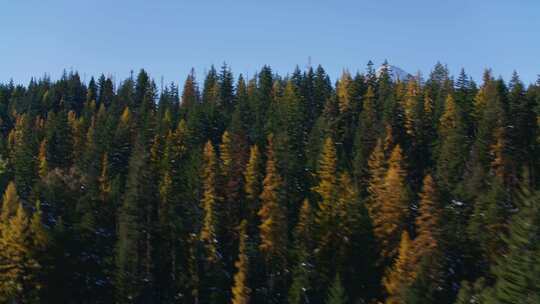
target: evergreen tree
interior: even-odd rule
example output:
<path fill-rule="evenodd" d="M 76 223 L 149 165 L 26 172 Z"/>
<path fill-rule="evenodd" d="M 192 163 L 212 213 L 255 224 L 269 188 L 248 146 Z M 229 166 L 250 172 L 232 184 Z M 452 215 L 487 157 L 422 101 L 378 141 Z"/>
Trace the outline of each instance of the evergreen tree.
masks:
<path fill-rule="evenodd" d="M 241 75 L 234 86 L 232 70 L 226 65 L 208 70 L 200 93 L 193 69 L 185 80 L 181 97 L 176 83 L 160 88 L 144 70 L 121 81 L 103 75 L 84 84 L 77 72 L 64 72 L 59 79 L 32 78 L 27 86 L 0 82 L 0 187 L 6 190 L 0 211 L 0 303 L 228 303 L 352 303 L 385 301 L 389 303 L 539 303 L 538 220 L 540 81 L 527 87 L 515 72 L 507 83 L 487 69 L 480 87 L 463 70 L 453 78 L 445 65 L 438 63 L 424 82 L 420 74 L 406 79 L 394 79 L 387 61 L 376 71 L 371 61 L 365 74 L 344 72 L 334 85 L 322 67 L 295 70 L 288 76 L 279 76 L 267 65 L 248 80 Z"/>
<path fill-rule="evenodd" d="M 36 178 L 35 165 L 35 151 L 37 147 L 37 143 L 33 133 L 30 118 L 26 113 L 17 117 L 15 125 L 9 135 L 9 140 L 11 144 L 10 151 L 10 163 L 13 169 L 14 181 L 18 186 L 20 194 L 24 197 L 29 194 Z"/>
<path fill-rule="evenodd" d="M 248 267 L 249 259 L 246 253 L 247 231 L 247 223 L 244 219 L 239 226 L 239 241 L 238 258 L 235 264 L 237 271 L 234 277 L 234 285 L 232 289 L 232 304 L 245 304 L 249 303 L 249 295 L 251 290 L 248 286 Z"/>
<path fill-rule="evenodd" d="M 288 299 L 289 303 L 293 304 L 308 303 L 311 290 L 310 282 L 312 276 L 313 266 L 311 262 L 313 246 L 313 233 L 314 217 L 312 209 L 308 200 L 305 199 L 300 210 L 299 219 L 294 231 L 294 237 L 296 246 L 295 251 L 296 265 L 293 270 L 292 281 L 288 295 Z"/>
<path fill-rule="evenodd" d="M 483 303 L 490 303 L 486 301 L 486 295 L 491 291 L 486 285 L 484 278 L 480 278 L 473 284 L 468 283 L 470 282 L 465 281 L 461 283 L 460 289 L 455 304 Z"/>
<path fill-rule="evenodd" d="M 461 180 L 463 174 L 468 143 L 466 130 L 464 126 L 460 112 L 456 105 L 452 96 L 448 95 L 444 108 L 444 111 L 439 121 L 438 133 L 439 137 L 439 142 L 436 169 L 437 167 L 437 177 L 441 182 L 442 186 L 448 191 L 452 191 Z"/>
<path fill-rule="evenodd" d="M 328 296 L 326 302 L 324 303 L 329 304 L 344 304 L 348 302 L 348 298 L 347 297 L 344 289 L 341 283 L 341 280 L 339 275 L 340 274 L 336 275 L 335 279 L 329 290 Z"/>
<path fill-rule="evenodd" d="M 152 177 L 149 164 L 150 156 L 145 146 L 139 139 L 129 163 L 129 172 L 126 184 L 126 190 L 122 204 L 119 210 L 118 221 L 118 240 L 116 246 L 116 298 L 119 303 L 129 303 L 148 300 L 154 297 L 154 281 L 153 272 L 154 268 L 152 246 L 154 225 L 153 218 L 156 200 L 156 190 L 151 187 L 154 186 L 146 181 Z"/>
<path fill-rule="evenodd" d="M 540 282 L 539 278 L 540 270 L 538 266 L 539 252 L 540 252 L 537 240 L 540 230 L 538 223 L 540 213 L 538 207 L 538 194 L 532 194 L 525 188 L 521 195 L 520 204 L 520 210 L 512 218 L 509 232 L 504 238 L 506 253 L 498 256 L 497 261 L 492 270 L 496 280 L 490 300 L 490 303 L 537 303 L 540 299 Z"/>
<path fill-rule="evenodd" d="M 378 121 L 375 102 L 375 96 L 372 88 L 368 87 L 366 94 L 364 95 L 363 108 L 361 114 L 360 112 L 358 127 L 356 133 L 355 144 L 354 173 L 361 192 L 364 192 L 367 185 L 367 181 L 369 177 L 369 172 L 368 163 L 369 157 L 375 147 L 377 141 L 378 125 Z"/>

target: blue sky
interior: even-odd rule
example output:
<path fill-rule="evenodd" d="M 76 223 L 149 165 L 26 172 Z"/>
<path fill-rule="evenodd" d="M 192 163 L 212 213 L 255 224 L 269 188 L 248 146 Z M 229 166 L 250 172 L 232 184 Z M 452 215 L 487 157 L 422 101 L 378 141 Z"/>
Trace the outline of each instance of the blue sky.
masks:
<path fill-rule="evenodd" d="M 457 74 L 462 66 L 478 81 L 485 67 L 492 67 L 495 74 L 508 79 L 513 70 L 517 70 L 526 83 L 535 81 L 540 70 L 540 1 L 536 0 L 479 0 L 429 1 L 425 0 L 331 1 L 306 0 L 288 1 L 245 1 L 241 0 L 217 1 L 141 1 L 137 0 L 51 1 L 24 0 L 18 1 L 0 0 L 0 83 L 12 78 L 18 83 L 27 83 L 32 76 L 40 76 L 47 73 L 56 79 L 64 69 L 78 70 L 88 80 L 90 75 L 111 74 L 118 80 L 128 76 L 130 71 L 144 68 L 157 80 L 163 77 L 166 82 L 183 82 L 190 69 L 194 67 L 200 81 L 211 63 L 219 67 L 225 61 L 232 67 L 235 74 L 242 73 L 251 75 L 265 63 L 281 74 L 291 72 L 297 64 L 302 67 L 307 66 L 309 57 L 313 65 L 322 64 L 334 79 L 345 68 L 364 71 L 368 59 L 380 64 L 385 59 L 411 73 L 421 70 L 426 76 L 437 61 L 447 64 L 453 74 Z"/>

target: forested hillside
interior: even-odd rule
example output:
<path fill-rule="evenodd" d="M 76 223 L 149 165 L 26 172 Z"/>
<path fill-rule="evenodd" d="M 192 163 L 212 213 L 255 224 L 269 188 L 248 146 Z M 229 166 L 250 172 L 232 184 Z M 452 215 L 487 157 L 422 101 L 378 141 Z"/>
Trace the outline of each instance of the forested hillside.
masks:
<path fill-rule="evenodd" d="M 463 71 L 454 77 L 439 63 L 429 75 L 392 79 L 385 64 L 378 74 L 370 62 L 365 72 L 353 74 L 346 71 L 334 83 L 320 66 L 279 76 L 266 65 L 251 78 L 234 75 L 226 65 L 199 78 L 191 71 L 180 89 L 175 83 L 159 87 L 144 70 L 120 82 L 105 76 L 83 82 L 76 72 L 65 73 L 59 80 L 33 79 L 27 86 L 10 83 L 0 84 L 0 191 L 4 192 L 0 215 L 0 303 L 322 303 L 329 304 L 352 303 L 540 303 L 540 131 L 540 82 L 526 86 L 515 73 L 508 82 L 487 70 L 478 84 Z"/>

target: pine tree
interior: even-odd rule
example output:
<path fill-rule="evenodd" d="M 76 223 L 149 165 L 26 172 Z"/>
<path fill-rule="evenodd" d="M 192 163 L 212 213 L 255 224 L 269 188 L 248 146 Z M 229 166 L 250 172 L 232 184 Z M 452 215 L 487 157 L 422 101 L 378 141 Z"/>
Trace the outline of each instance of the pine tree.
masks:
<path fill-rule="evenodd" d="M 291 79 L 285 85 L 283 94 L 279 100 L 283 113 L 283 124 L 276 133 L 276 146 L 281 148 L 277 150 L 278 166 L 281 170 L 285 188 L 286 198 L 288 202 L 289 218 L 295 218 L 298 208 L 307 191 L 306 176 L 304 167 L 305 159 L 305 145 L 307 129 L 306 128 L 306 117 L 305 98 L 300 95 L 301 88 L 295 85 Z"/>
<path fill-rule="evenodd" d="M 481 278 L 472 284 L 466 281 L 461 282 L 460 288 L 455 304 L 459 304 L 482 303 L 489 303 L 486 298 L 486 294 L 490 294 L 491 290 L 490 288 L 486 286 L 485 278 Z"/>
<path fill-rule="evenodd" d="M 525 187 L 520 195 L 520 210 L 512 218 L 509 232 L 504 238 L 506 253 L 497 257 L 497 261 L 492 270 L 496 280 L 491 299 L 492 303 L 537 303 L 540 299 L 540 266 L 538 268 L 540 248 L 537 241 L 540 230 L 538 223 L 540 216 L 540 212 L 538 207 L 539 197 L 537 193 L 531 193 Z"/>
<path fill-rule="evenodd" d="M 436 169 L 437 167 L 437 177 L 443 187 L 447 190 L 452 191 L 463 176 L 468 145 L 467 133 L 462 118 L 461 113 L 457 107 L 452 96 L 448 94 L 443 113 L 439 121 L 438 133 L 439 137 L 439 142 Z"/>
<path fill-rule="evenodd" d="M 440 119 L 439 124 L 439 136 L 443 138 L 448 137 L 449 133 L 457 127 L 459 123 L 459 115 L 457 106 L 454 99 L 452 95 L 448 95 L 446 100 L 443 114 Z"/>
<path fill-rule="evenodd" d="M 126 190 L 123 197 L 123 201 L 118 213 L 118 236 L 115 253 L 116 270 L 115 274 L 116 300 L 120 303 L 129 303 L 148 300 L 154 296 L 155 286 L 153 252 L 152 243 L 154 239 L 155 220 L 154 215 L 156 211 L 157 193 L 156 184 L 147 182 L 155 178 L 151 171 L 149 150 L 139 137 L 129 162 L 129 171 L 126 183 Z"/>
<path fill-rule="evenodd" d="M 37 146 L 30 120 L 31 118 L 26 114 L 17 117 L 15 125 L 10 133 L 9 138 L 12 144 L 10 148 L 10 163 L 13 168 L 14 182 L 18 185 L 19 193 L 24 197 L 29 194 L 32 187 L 37 176 L 35 170 L 35 158 Z"/>
<path fill-rule="evenodd" d="M 325 303 L 328 304 L 344 304 L 348 303 L 348 299 L 346 295 L 345 289 L 343 288 L 339 274 L 337 274 L 332 285 L 331 286 L 329 290 L 327 299 Z"/>
<path fill-rule="evenodd" d="M 375 102 L 375 96 L 371 86 L 369 86 L 363 100 L 363 108 L 359 118 L 358 127 L 356 133 L 355 143 L 354 176 L 359 186 L 359 189 L 362 193 L 367 191 L 367 184 L 369 177 L 369 171 L 368 164 L 369 158 L 377 142 L 378 124 L 378 120 Z"/>
<path fill-rule="evenodd" d="M 248 285 L 248 276 L 249 259 L 246 253 L 247 249 L 247 221 L 243 219 L 238 229 L 239 231 L 239 239 L 238 258 L 235 264 L 237 271 L 234 277 L 234 285 L 232 289 L 232 304 L 245 304 L 249 303 L 249 296 L 251 291 Z"/>
<path fill-rule="evenodd" d="M 221 69 L 219 76 L 219 88 L 220 92 L 219 93 L 220 105 L 225 111 L 228 117 L 231 113 L 233 109 L 234 105 L 234 94 L 233 75 L 231 71 L 229 66 L 225 63 L 224 63 Z"/>
<path fill-rule="evenodd" d="M 469 231 L 472 239 L 477 241 L 477 245 L 482 249 L 485 258 L 492 262 L 502 253 L 503 243 L 501 236 L 507 232 L 508 227 L 507 223 L 513 210 L 512 196 L 508 187 L 511 183 L 509 164 L 506 147 L 506 137 L 502 128 L 498 128 L 492 131 L 494 132 L 493 144 L 490 148 L 489 152 L 492 157 L 489 170 L 489 175 L 485 177 L 489 182 L 489 187 L 482 187 L 476 191 L 484 190 L 485 194 L 477 199 L 473 209 L 472 217 L 469 223 Z"/>
<path fill-rule="evenodd" d="M 68 114 L 65 110 L 56 114 L 53 118 L 49 118 L 50 122 L 46 128 L 47 150 L 48 161 L 51 168 L 68 168 L 72 160 L 73 136 L 68 121 Z"/>
<path fill-rule="evenodd" d="M 509 105 L 509 113 L 510 121 L 514 127 L 510 131 L 509 137 L 510 139 L 510 149 L 516 153 L 513 157 L 518 163 L 525 162 L 530 171 L 532 165 L 531 161 L 534 157 L 533 155 L 535 147 L 535 135 L 538 131 L 538 127 L 536 121 L 536 113 L 534 113 L 534 107 L 535 103 L 534 99 L 526 95 L 524 85 L 515 71 L 510 82 L 510 90 L 508 99 Z"/>
<path fill-rule="evenodd" d="M 124 108 L 113 136 L 113 141 L 115 144 L 111 146 L 109 151 L 110 173 L 112 177 L 118 175 L 124 178 L 127 174 L 127 170 L 129 163 L 129 158 L 132 151 L 133 129 L 134 119 L 133 115 L 128 107 Z"/>
<path fill-rule="evenodd" d="M 293 270 L 292 281 L 288 295 L 288 299 L 289 303 L 294 304 L 306 303 L 309 302 L 309 295 L 311 291 L 310 280 L 311 282 L 312 270 L 313 266 L 311 262 L 313 246 L 313 234 L 314 216 L 312 208 L 307 198 L 303 203 L 299 211 L 298 222 L 294 230 L 295 250 L 296 265 Z"/>

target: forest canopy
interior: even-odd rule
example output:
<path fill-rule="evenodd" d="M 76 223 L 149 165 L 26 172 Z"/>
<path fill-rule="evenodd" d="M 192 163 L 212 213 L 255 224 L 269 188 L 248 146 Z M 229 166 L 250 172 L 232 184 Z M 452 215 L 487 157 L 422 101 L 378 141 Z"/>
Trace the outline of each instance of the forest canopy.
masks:
<path fill-rule="evenodd" d="M 486 70 L 479 84 L 462 71 L 455 77 L 439 62 L 428 75 L 396 77 L 386 63 L 377 71 L 371 62 L 363 73 L 344 72 L 334 83 L 320 65 L 279 76 L 266 65 L 252 77 L 234 76 L 229 66 L 213 67 L 199 80 L 191 70 L 181 88 L 175 84 L 159 85 L 143 70 L 120 82 L 104 75 L 83 82 L 77 72 L 65 72 L 60 79 L 33 78 L 28 85 L 0 84 L 0 191 L 4 191 L 0 212 L 0 303 L 8 303 L 364 303 L 540 303 L 540 80 L 526 86 L 515 72 L 508 82 Z"/>

